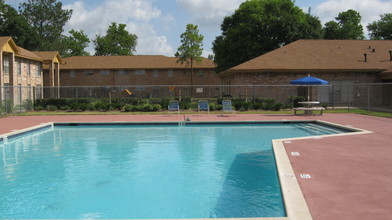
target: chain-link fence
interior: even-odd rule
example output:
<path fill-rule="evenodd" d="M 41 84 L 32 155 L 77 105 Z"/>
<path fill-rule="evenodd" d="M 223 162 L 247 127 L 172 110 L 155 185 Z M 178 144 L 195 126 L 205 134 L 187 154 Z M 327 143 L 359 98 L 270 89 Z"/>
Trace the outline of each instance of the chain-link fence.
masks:
<path fill-rule="evenodd" d="M 38 100 L 53 98 L 81 99 L 85 98 L 100 99 L 109 99 L 134 97 L 143 98 L 172 98 L 189 97 L 192 99 L 207 99 L 213 101 L 219 98 L 236 99 L 240 98 L 249 101 L 262 98 L 273 99 L 289 106 L 295 97 L 301 97 L 315 101 L 319 101 L 322 104 L 331 108 L 342 107 L 349 108 L 356 107 L 371 110 L 392 112 L 392 83 L 358 84 L 341 84 L 317 86 L 279 85 L 196 85 L 192 86 L 184 85 L 142 85 L 94 87 L 25 87 L 19 86 L 15 87 L 7 86 L 0 87 L 0 114 L 15 113 L 30 111 L 34 109 L 34 103 Z"/>

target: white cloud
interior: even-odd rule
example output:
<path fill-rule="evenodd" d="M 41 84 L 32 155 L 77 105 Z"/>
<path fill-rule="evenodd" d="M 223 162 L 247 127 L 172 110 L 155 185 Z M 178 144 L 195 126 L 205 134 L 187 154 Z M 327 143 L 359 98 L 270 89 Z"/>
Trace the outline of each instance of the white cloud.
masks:
<path fill-rule="evenodd" d="M 107 29 L 112 22 L 122 23 L 127 24 L 127 30 L 138 36 L 137 54 L 158 54 L 173 55 L 171 47 L 168 43 L 165 36 L 158 36 L 153 27 L 152 20 L 161 19 L 161 11 L 153 6 L 150 1 L 142 0 L 107 0 L 99 5 L 88 7 L 80 0 L 68 5 L 64 5 L 64 8 L 73 10 L 72 17 L 65 27 L 65 33 L 72 29 L 79 30 L 83 30 L 89 36 L 90 40 L 95 39 L 95 35 L 104 35 Z M 94 53 L 92 43 L 88 49 L 89 53 Z M 167 16 L 162 19 L 171 20 Z"/>
<path fill-rule="evenodd" d="M 231 1 L 223 0 L 213 0 L 215 1 L 207 0 L 176 0 L 177 3 L 191 13 L 191 15 L 199 25 L 215 29 L 219 27 L 222 22 L 224 17 L 230 15 L 238 8 L 241 3 L 246 0 L 229 0 Z"/>
<path fill-rule="evenodd" d="M 392 10 L 392 1 L 372 0 L 360 0 L 362 1 L 354 0 L 344 0 L 346 1 L 338 0 L 327 0 L 316 7 L 314 14 L 319 17 L 323 25 L 324 24 L 329 21 L 333 20 L 337 17 L 339 13 L 351 9 L 358 11 L 362 17 L 362 24 L 364 28 L 365 34 L 367 34 L 367 30 L 366 26 L 372 22 L 380 19 L 379 14 L 390 13 Z"/>
<path fill-rule="evenodd" d="M 146 23 L 136 24 L 138 23 L 128 23 L 129 31 L 136 34 L 138 37 L 138 42 L 136 50 L 138 54 L 145 55 L 143 54 L 159 55 L 174 56 L 174 52 L 172 47 L 168 43 L 166 36 L 158 36 L 156 32 L 152 26 Z"/>

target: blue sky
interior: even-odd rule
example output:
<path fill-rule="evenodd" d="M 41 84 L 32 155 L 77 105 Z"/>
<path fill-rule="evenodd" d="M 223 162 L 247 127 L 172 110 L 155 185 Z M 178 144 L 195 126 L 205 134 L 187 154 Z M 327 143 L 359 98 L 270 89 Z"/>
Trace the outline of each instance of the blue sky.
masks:
<path fill-rule="evenodd" d="M 136 50 L 136 54 L 144 55 L 157 54 L 169 56 L 173 57 L 180 43 L 180 36 L 185 30 L 186 24 L 190 23 L 198 25 L 201 34 L 205 37 L 203 42 L 204 46 L 203 56 L 207 56 L 212 53 L 212 43 L 216 36 L 220 35 L 220 26 L 224 17 L 232 14 L 244 0 L 57 0 L 63 3 L 64 8 L 73 9 L 73 14 L 71 20 L 66 24 L 65 28 L 66 34 L 70 29 L 83 30 L 89 35 L 90 39 L 94 39 L 97 34 L 103 35 L 111 22 L 123 23 L 127 25 L 127 30 L 132 33 L 138 35 L 138 44 Z M 328 21 L 332 20 L 337 16 L 339 12 L 351 9 L 359 11 L 362 16 L 362 23 L 366 32 L 366 25 L 371 22 L 379 19 L 380 14 L 392 12 L 392 0 L 296 0 L 295 4 L 307 12 L 309 7 L 311 7 L 311 13 L 319 18 L 323 24 Z M 5 2 L 17 8 L 22 0 L 6 0 Z M 90 54 L 94 52 L 92 44 L 89 49 Z"/>

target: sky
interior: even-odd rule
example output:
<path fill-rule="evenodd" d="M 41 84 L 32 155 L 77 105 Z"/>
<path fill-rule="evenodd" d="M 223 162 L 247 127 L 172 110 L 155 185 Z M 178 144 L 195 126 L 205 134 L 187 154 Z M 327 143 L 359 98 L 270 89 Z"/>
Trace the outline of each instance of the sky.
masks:
<path fill-rule="evenodd" d="M 203 48 L 203 56 L 206 57 L 212 53 L 212 42 L 221 34 L 220 25 L 222 24 L 224 17 L 232 15 L 242 2 L 247 0 L 56 0 L 63 3 L 63 8 L 73 10 L 72 16 L 64 28 L 64 34 L 67 35 L 68 31 L 73 29 L 78 30 L 83 30 L 89 36 L 90 40 L 95 39 L 96 35 L 105 35 L 107 29 L 112 22 L 121 23 L 126 24 L 126 30 L 138 36 L 138 41 L 135 54 L 142 55 L 159 55 L 174 56 L 180 44 L 180 36 L 185 30 L 187 24 L 193 24 L 198 25 L 200 34 L 204 35 Z M 392 13 L 392 0 L 296 0 L 295 5 L 307 12 L 310 10 L 311 14 L 318 17 L 323 24 L 334 19 L 341 12 L 349 9 L 353 9 L 359 12 L 362 17 L 362 23 L 366 36 L 367 32 L 366 25 L 380 19 L 379 14 Z M 5 2 L 17 9 L 19 4 L 25 0 L 6 0 Z M 94 53 L 93 44 L 86 50 L 92 54 Z"/>

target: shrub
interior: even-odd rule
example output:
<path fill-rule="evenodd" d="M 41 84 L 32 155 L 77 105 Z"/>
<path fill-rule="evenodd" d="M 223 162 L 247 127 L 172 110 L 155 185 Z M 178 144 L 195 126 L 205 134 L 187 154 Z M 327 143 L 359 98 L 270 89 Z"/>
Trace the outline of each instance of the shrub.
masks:
<path fill-rule="evenodd" d="M 221 110 L 222 110 L 222 105 L 221 104 L 209 103 L 209 105 L 210 111 Z"/>
<path fill-rule="evenodd" d="M 24 99 L 23 106 L 26 111 L 30 111 L 33 110 L 33 101 L 29 99 L 25 100 Z"/>
<path fill-rule="evenodd" d="M 59 109 L 55 106 L 53 105 L 52 105 L 48 105 L 46 109 L 46 110 L 51 111 L 55 111 Z"/>
<path fill-rule="evenodd" d="M 297 102 L 305 101 L 306 99 L 305 97 L 301 96 L 292 96 L 288 98 L 290 99 L 289 100 L 292 104 L 292 105 L 294 108 L 302 106 L 302 105 Z"/>
<path fill-rule="evenodd" d="M 128 104 L 125 104 L 122 108 L 121 110 L 126 112 L 130 112 L 134 110 L 132 109 L 134 109 L 132 105 Z"/>

